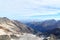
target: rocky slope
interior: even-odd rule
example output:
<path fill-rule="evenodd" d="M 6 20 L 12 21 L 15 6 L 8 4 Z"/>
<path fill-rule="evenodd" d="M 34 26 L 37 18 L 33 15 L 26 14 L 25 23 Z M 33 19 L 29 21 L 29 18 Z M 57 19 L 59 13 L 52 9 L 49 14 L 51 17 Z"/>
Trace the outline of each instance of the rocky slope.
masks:
<path fill-rule="evenodd" d="M 29 33 L 34 33 L 34 30 L 28 26 L 20 22 L 21 21 L 14 20 L 13 23 L 14 24 L 20 29 L 20 32 L 23 32 L 26 33 L 24 32 Z"/>
<path fill-rule="evenodd" d="M 26 33 L 22 33 L 24 34 L 19 36 L 21 37 L 17 38 L 12 39 L 14 38 L 12 36 L 11 40 L 42 40 L 45 38 L 42 37 L 40 38 L 35 35 L 28 33 L 30 34 Z"/>
<path fill-rule="evenodd" d="M 36 39 L 40 40 L 40 38 L 35 35 L 33 35 L 34 31 L 33 29 L 22 23 L 16 20 L 11 20 L 5 17 L 0 17 L 0 40 L 38 40 Z"/>

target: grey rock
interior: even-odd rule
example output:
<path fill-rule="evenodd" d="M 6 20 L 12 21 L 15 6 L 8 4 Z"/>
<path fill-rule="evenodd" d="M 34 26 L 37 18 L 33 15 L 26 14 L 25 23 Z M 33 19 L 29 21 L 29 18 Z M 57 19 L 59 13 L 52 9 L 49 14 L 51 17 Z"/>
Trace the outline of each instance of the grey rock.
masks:
<path fill-rule="evenodd" d="M 11 38 L 7 35 L 0 35 L 0 40 L 11 40 Z"/>

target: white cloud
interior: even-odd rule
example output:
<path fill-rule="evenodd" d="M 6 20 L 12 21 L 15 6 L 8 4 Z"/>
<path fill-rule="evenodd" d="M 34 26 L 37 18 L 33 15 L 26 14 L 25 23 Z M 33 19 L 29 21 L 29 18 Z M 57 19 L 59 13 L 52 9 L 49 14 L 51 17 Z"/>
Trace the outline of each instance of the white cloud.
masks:
<path fill-rule="evenodd" d="M 16 17 L 17 16 L 18 18 L 19 16 L 25 18 L 30 18 L 31 16 L 42 15 L 52 15 L 60 13 L 60 0 L 0 0 L 0 13 L 5 13 L 10 16 L 11 15 Z M 10 15 L 8 14 L 9 12 L 10 14 Z M 16 15 L 16 16 L 15 16 L 15 15 Z"/>

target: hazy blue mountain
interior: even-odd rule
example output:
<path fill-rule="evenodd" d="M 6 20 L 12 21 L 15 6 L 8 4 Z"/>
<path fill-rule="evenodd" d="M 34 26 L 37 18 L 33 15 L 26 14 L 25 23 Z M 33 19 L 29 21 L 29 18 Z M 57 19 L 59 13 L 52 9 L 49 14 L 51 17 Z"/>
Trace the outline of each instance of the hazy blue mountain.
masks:
<path fill-rule="evenodd" d="M 53 30 L 57 29 L 55 28 L 60 28 L 60 20 L 57 21 L 53 19 L 51 20 L 47 20 L 39 22 L 30 22 L 24 23 L 27 25 L 35 30 L 35 31 L 40 32 L 51 34 Z"/>

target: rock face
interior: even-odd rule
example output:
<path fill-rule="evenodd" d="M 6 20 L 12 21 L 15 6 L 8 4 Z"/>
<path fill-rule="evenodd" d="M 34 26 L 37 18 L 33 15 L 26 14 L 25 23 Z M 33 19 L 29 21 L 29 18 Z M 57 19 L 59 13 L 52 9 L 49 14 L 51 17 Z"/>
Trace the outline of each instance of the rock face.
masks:
<path fill-rule="evenodd" d="M 26 33 L 22 33 L 24 34 L 19 36 L 21 37 L 14 39 L 16 38 L 12 39 L 10 40 L 43 40 L 43 39 L 36 36 L 36 35 Z"/>
<path fill-rule="evenodd" d="M 29 33 L 34 33 L 34 30 L 26 25 L 16 20 L 13 21 L 13 23 L 21 30 L 19 31 L 26 33 L 24 32 Z"/>
<path fill-rule="evenodd" d="M 43 40 L 43 39 L 36 36 L 36 35 L 24 33 L 24 35 L 20 37 L 20 39 L 18 40 Z"/>
<path fill-rule="evenodd" d="M 25 24 L 18 22 L 20 21 L 12 20 L 11 20 L 5 17 L 1 18 L 0 19 L 0 30 L 2 30 L 3 33 L 3 31 L 6 32 L 8 35 L 8 33 L 15 34 L 13 33 L 18 34 L 22 32 L 32 33 L 34 30 L 26 25 L 23 25 Z M 1 32 L 2 31 L 0 31 L 0 32 Z"/>
<path fill-rule="evenodd" d="M 47 40 L 57 40 L 55 35 L 51 34 L 49 39 Z"/>
<path fill-rule="evenodd" d="M 10 37 L 7 35 L 0 35 L 0 40 L 43 40 L 43 38 L 40 38 L 35 35 L 27 33 L 22 33 L 24 34 L 19 36 L 21 37 L 16 37 L 15 35 L 11 35 Z"/>
<path fill-rule="evenodd" d="M 17 27 L 15 27 L 17 26 L 13 24 L 12 21 L 7 18 L 3 17 L 5 18 L 0 18 L 0 30 L 2 30 L 7 34 L 12 33 L 10 34 L 19 33 L 20 29 Z"/>
<path fill-rule="evenodd" d="M 11 20 L 5 17 L 1 17 L 3 18 L 0 18 L 0 40 L 40 40 L 40 38 L 34 35 L 33 36 L 34 30 L 33 29 L 24 24 L 19 22 L 20 21 L 15 20 Z M 30 33 L 32 34 L 29 34 Z"/>
<path fill-rule="evenodd" d="M 0 40 L 11 40 L 11 38 L 7 35 L 0 35 Z"/>

